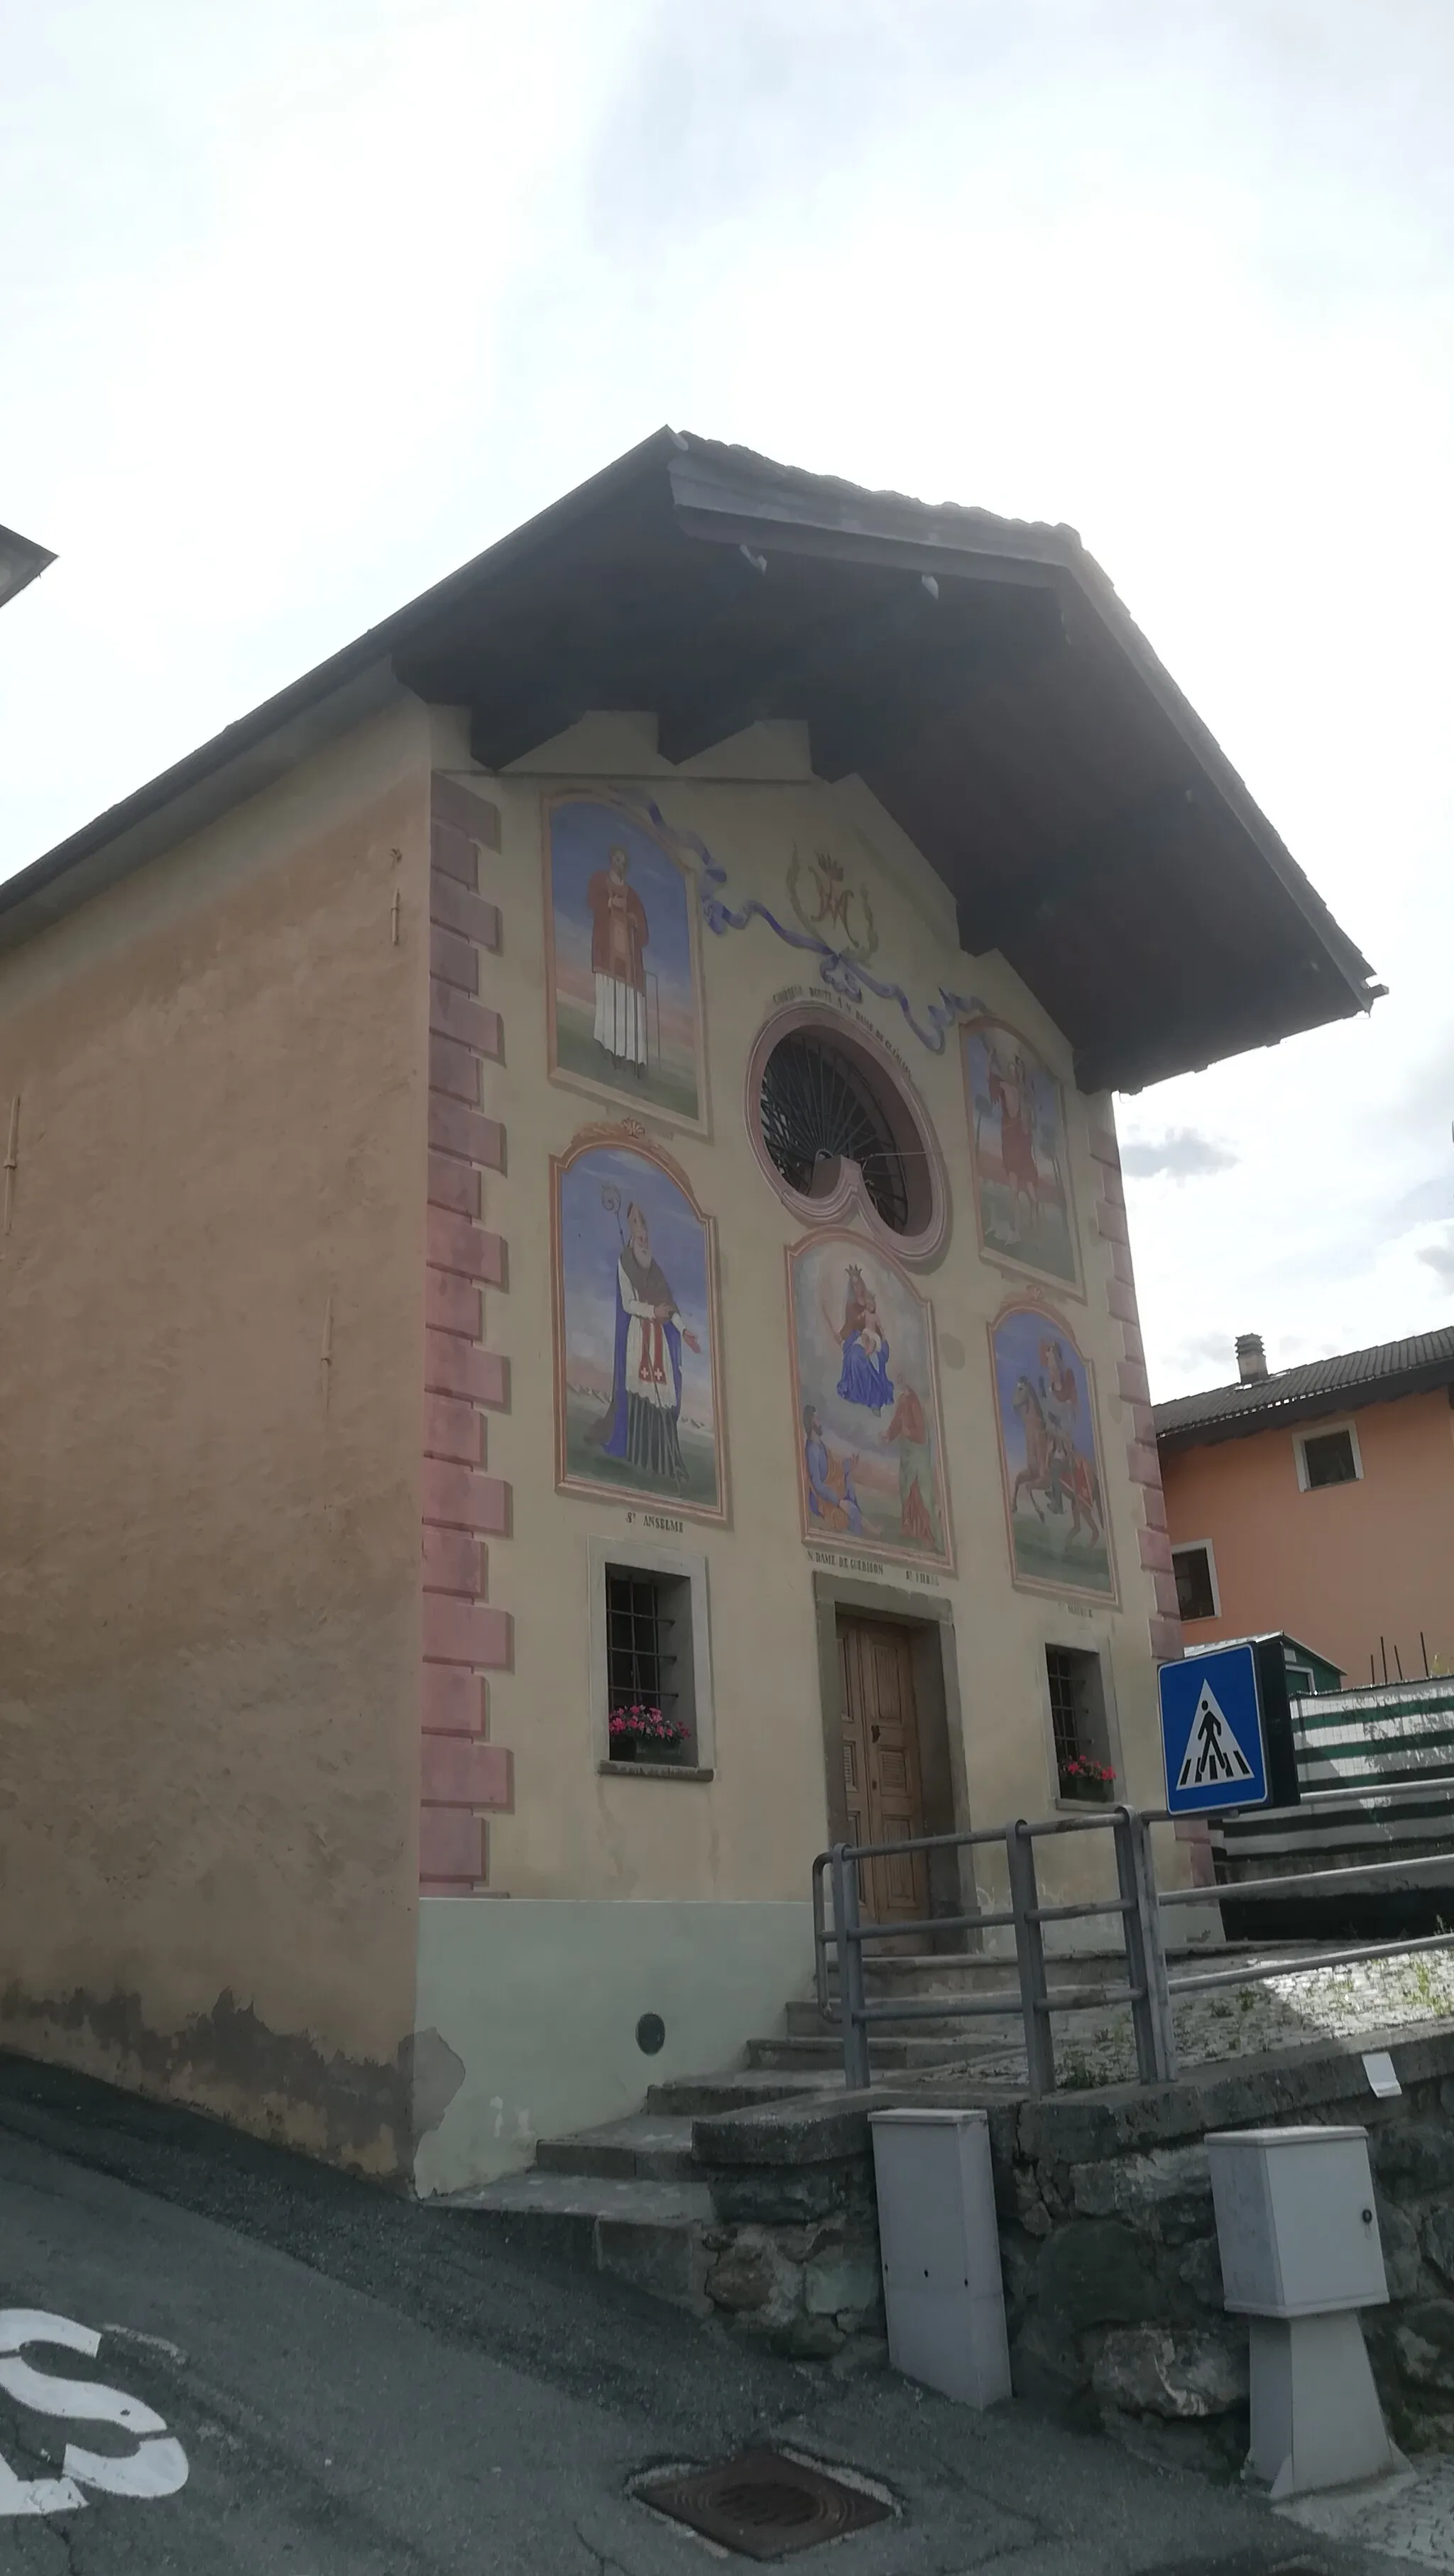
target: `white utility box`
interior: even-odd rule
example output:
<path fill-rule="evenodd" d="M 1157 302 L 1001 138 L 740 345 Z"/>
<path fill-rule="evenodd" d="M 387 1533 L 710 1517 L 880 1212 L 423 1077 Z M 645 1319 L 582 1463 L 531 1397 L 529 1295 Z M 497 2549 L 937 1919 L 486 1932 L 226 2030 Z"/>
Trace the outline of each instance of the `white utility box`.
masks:
<path fill-rule="evenodd" d="M 1249 2473 L 1268 2487 L 1273 2498 L 1373 2479 L 1401 2463 L 1387 2436 L 1356 2309 L 1389 2299 L 1364 2128 L 1315 2126 L 1213 2133 L 1206 2136 L 1226 2308 L 1248 2316 L 1251 2395 Z"/>
<path fill-rule="evenodd" d="M 891 2367 L 972 2407 L 984 2408 L 1011 2396 L 1011 2385 L 987 2114 L 983 2111 L 902 2110 L 870 2114 Z"/>
<path fill-rule="evenodd" d="M 1225 2304 L 1229 2311 L 1285 2318 L 1386 2303 L 1388 2296 L 1365 2130 L 1358 2127 L 1308 2127 L 1214 2133 L 1206 2138 L 1221 2256 Z"/>

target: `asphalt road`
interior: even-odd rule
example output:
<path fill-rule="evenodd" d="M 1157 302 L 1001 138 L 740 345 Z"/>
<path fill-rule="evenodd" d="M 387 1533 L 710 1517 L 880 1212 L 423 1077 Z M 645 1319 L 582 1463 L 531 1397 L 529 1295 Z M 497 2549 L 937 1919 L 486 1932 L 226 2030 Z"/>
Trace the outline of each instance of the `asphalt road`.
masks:
<path fill-rule="evenodd" d="M 41 2576 L 504 2576 L 704 2576 L 704 2544 L 658 2521 L 627 2490 L 644 2467 L 719 2458 L 751 2442 L 781 2442 L 884 2481 L 898 2500 L 896 2520 L 832 2545 L 833 2576 L 1104 2576 L 1382 2570 L 1393 2562 L 1308 2542 L 1237 2491 L 1142 2466 L 1109 2441 L 1071 2434 L 1016 2405 L 979 2418 L 876 2370 L 853 2378 L 759 2357 L 598 2277 L 557 2270 L 491 2240 L 470 2220 L 399 2200 L 189 2115 L 147 2105 L 80 2079 L 0 2056 L 0 2462 L 0 2571 Z M 81 2504 L 44 2512 L 16 2509 L 30 2481 L 61 2479 L 68 2442 L 92 2455 Z M 42 2311 L 100 2336 L 94 2354 L 29 2340 L 17 2372 L 15 2311 Z M 73 2396 L 65 2419 L 57 2380 L 99 2383 L 111 2400 Z M 107 2493 L 108 2460 L 125 2483 L 171 2491 Z M 784 2562 L 806 2572 L 829 2561 L 820 2550 Z"/>

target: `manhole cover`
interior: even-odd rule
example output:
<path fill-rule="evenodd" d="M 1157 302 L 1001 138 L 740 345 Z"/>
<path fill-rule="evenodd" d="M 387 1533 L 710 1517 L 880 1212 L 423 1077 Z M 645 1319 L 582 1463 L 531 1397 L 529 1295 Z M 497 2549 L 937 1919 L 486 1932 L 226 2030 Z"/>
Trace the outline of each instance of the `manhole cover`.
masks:
<path fill-rule="evenodd" d="M 760 2448 L 703 2469 L 675 2471 L 639 2481 L 633 2490 L 641 2500 L 736 2553 L 760 2562 L 773 2561 L 891 2517 L 892 2506 L 868 2489 L 850 2485 L 805 2462 L 779 2452 Z"/>

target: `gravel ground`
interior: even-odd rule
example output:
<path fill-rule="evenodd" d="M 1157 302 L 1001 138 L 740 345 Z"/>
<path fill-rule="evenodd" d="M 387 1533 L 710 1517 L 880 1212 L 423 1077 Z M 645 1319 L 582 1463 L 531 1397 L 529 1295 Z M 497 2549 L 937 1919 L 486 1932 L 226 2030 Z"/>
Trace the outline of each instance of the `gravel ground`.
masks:
<path fill-rule="evenodd" d="M 1322 2038 L 1388 2033 L 1454 2017 L 1454 1949 L 1401 1954 L 1388 1959 L 1338 1967 L 1314 1967 L 1182 2000 L 1173 2012 L 1182 2067 L 1313 2044 Z M 1057 2062 L 1062 2087 L 1075 2090 L 1133 2079 L 1135 2072 L 1134 2048 L 1127 2010 L 1056 2017 Z M 979 2061 L 975 2073 L 991 2079 L 1023 2080 L 1023 2056 L 1008 2051 L 1002 2059 Z"/>

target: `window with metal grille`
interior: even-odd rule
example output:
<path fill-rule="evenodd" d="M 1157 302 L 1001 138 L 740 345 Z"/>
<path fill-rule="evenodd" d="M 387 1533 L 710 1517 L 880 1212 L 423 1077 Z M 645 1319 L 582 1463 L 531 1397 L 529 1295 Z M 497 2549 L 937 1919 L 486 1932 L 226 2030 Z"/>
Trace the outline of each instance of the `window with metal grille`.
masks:
<path fill-rule="evenodd" d="M 1216 1592 L 1209 1547 L 1204 1544 L 1174 1549 L 1172 1555 L 1178 1598 L 1179 1615 L 1185 1622 L 1218 1616 Z"/>
<path fill-rule="evenodd" d="M 1302 1437 L 1299 1443 L 1304 1491 L 1359 1479 L 1361 1469 L 1353 1434 L 1348 1428 L 1342 1428 L 1325 1434 Z"/>
<path fill-rule="evenodd" d="M 692 1690 L 690 1580 L 621 1567 L 607 1567 L 605 1581 L 608 1744 L 612 1759 L 691 1762 L 695 1759 Z M 619 1731 L 611 1721 L 634 1712 L 646 1712 L 632 1727 Z M 664 1733 L 655 1733 L 650 1713 L 659 1711 Z"/>
<path fill-rule="evenodd" d="M 1101 1659 L 1096 1652 L 1050 1645 L 1044 1649 L 1054 1754 L 1059 1795 L 1073 1798 L 1113 1796 Z"/>
<path fill-rule="evenodd" d="M 802 1028 L 786 1034 L 772 1050 L 762 1075 L 759 1105 L 762 1140 L 773 1163 L 790 1188 L 804 1196 L 823 1195 L 836 1178 L 840 1161 L 850 1159 L 862 1173 L 864 1187 L 879 1217 L 894 1233 L 909 1233 L 928 1221 L 929 1185 L 912 1124 L 882 1070 L 847 1042 Z"/>

